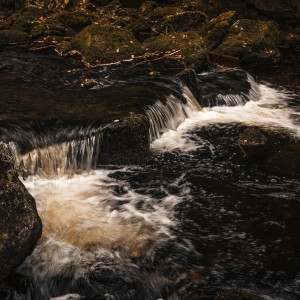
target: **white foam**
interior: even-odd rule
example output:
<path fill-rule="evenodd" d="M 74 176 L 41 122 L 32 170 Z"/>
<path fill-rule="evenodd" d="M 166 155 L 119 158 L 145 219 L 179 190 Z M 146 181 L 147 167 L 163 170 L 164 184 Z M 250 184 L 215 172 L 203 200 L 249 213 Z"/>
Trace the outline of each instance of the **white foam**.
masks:
<path fill-rule="evenodd" d="M 242 106 L 220 106 L 209 108 L 203 108 L 202 110 L 195 112 L 191 112 L 188 118 L 174 130 L 170 130 L 166 132 L 152 143 L 152 147 L 161 151 L 171 151 L 177 149 L 184 151 L 190 151 L 195 149 L 200 146 L 190 140 L 193 130 L 207 125 L 225 123 L 241 123 L 247 125 L 252 125 L 264 127 L 276 130 L 280 128 L 288 131 L 296 137 L 300 138 L 300 126 L 294 123 L 292 119 L 292 115 L 299 115 L 299 112 L 297 112 L 287 106 L 287 101 L 291 96 L 290 94 L 285 92 L 276 90 L 265 85 L 259 85 L 260 92 L 261 96 L 259 101 L 250 101 Z"/>

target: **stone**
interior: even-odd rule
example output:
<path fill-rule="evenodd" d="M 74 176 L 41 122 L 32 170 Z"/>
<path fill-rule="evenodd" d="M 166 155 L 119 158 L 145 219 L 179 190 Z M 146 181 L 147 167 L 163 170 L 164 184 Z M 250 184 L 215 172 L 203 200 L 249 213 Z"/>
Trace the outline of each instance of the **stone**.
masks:
<path fill-rule="evenodd" d="M 173 7 L 159 7 L 154 10 L 151 14 L 149 18 L 149 22 L 152 26 L 152 29 L 155 34 L 160 33 L 177 32 L 195 30 L 199 29 L 202 24 L 207 20 L 207 16 L 203 12 L 199 11 L 183 11 L 180 9 Z"/>
<path fill-rule="evenodd" d="M 229 28 L 229 32 L 219 47 L 211 52 L 215 55 L 228 55 L 239 58 L 241 66 L 251 64 L 252 65 L 266 63 L 274 63 L 279 59 L 280 55 L 277 45 L 279 34 L 278 26 L 275 22 L 254 20 L 241 19 L 236 22 Z"/>
<path fill-rule="evenodd" d="M 178 7 L 185 11 L 201 11 L 203 12 L 210 17 L 216 15 L 214 7 L 206 0 L 182 0 L 177 4 L 177 8 Z"/>
<path fill-rule="evenodd" d="M 99 162 L 103 164 L 140 164 L 145 162 L 150 153 L 149 129 L 150 125 L 148 119 L 145 115 L 137 114 L 131 114 L 131 115 L 120 120 L 115 120 L 115 122 L 110 123 L 106 126 L 103 137 L 103 141 L 101 146 L 100 153 Z"/>
<path fill-rule="evenodd" d="M 173 52 L 177 55 L 178 58 L 183 60 L 191 66 L 197 69 L 204 69 L 208 67 L 210 63 L 206 46 L 203 40 L 197 33 L 193 31 L 181 33 L 164 34 L 151 38 L 147 40 L 143 43 L 144 48 L 149 52 L 164 53 L 167 55 Z"/>
<path fill-rule="evenodd" d="M 158 7 L 158 6 L 157 2 L 153 1 L 146 1 L 144 2 L 143 2 L 139 8 L 139 10 L 141 14 L 145 14 L 146 15 L 150 13 L 155 9 Z"/>
<path fill-rule="evenodd" d="M 3 29 L 5 30 L 0 30 L 0 47 L 3 46 L 9 46 L 26 44 L 30 43 L 31 40 L 29 34 L 25 32 L 19 30 L 11 29 Z"/>
<path fill-rule="evenodd" d="M 215 18 L 214 18 L 205 24 L 200 28 L 198 33 L 204 38 L 209 49 L 210 50 L 212 50 L 218 47 L 228 33 L 230 26 L 235 22 L 237 17 L 235 11 L 228 11 L 228 12 L 220 14 L 220 15 Z"/>
<path fill-rule="evenodd" d="M 272 19 L 285 21 L 290 20 L 288 21 L 295 24 L 299 24 L 300 16 L 300 2 L 297 0 L 266 0 L 262 1 L 258 0 L 247 0 L 248 5 L 252 6 L 262 14 L 266 15 Z"/>
<path fill-rule="evenodd" d="M 1 271 L 0 276 L 0 281 L 4 279 L 14 268 L 21 264 L 26 257 L 32 253 L 42 233 L 42 224 L 37 212 L 35 201 L 18 178 L 17 172 L 15 168 L 12 160 L 8 153 L 8 150 L 6 144 L 0 142 L 0 167 L 1 171 L 0 176 L 0 238 L 0 267 Z"/>
<path fill-rule="evenodd" d="M 126 59 L 130 59 L 132 55 L 137 55 L 141 54 L 141 46 L 129 30 L 111 25 L 107 25 L 105 26 L 97 24 L 93 24 L 84 29 L 75 36 L 72 42 L 72 48 L 82 53 L 86 60 L 91 63 L 94 64 L 98 62 L 105 63 L 110 63 Z"/>
<path fill-rule="evenodd" d="M 74 30 L 79 31 L 85 27 L 91 24 L 92 22 L 89 16 L 86 14 L 82 12 L 70 12 L 64 11 L 59 14 L 58 19 L 61 23 L 68 26 Z"/>

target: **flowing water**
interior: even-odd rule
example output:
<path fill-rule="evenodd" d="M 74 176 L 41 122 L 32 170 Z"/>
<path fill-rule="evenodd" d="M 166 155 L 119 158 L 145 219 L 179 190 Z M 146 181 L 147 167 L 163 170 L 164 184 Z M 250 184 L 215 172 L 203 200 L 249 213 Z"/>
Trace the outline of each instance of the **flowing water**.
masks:
<path fill-rule="evenodd" d="M 38 210 L 43 222 L 43 236 L 34 252 L 18 269 L 15 278 L 21 278 L 16 286 L 19 294 L 16 299 L 210 299 L 219 289 L 237 287 L 250 290 L 267 299 L 300 299 L 300 239 L 297 231 L 300 225 L 300 128 L 299 97 L 291 92 L 256 83 L 249 74 L 245 81 L 250 87 L 249 92 L 207 94 L 210 103 L 220 102 L 226 105 L 201 108 L 189 90 L 182 82 L 161 97 L 161 82 L 153 88 L 159 91 L 151 104 L 147 102 L 143 107 L 150 122 L 150 131 L 152 158 L 143 166 L 112 166 L 98 165 L 97 161 L 101 147 L 103 123 L 86 126 L 70 125 L 49 130 L 37 130 L 32 127 L 10 125 L 7 130 L 2 129 L 2 136 L 8 141 L 8 130 L 12 132 L 9 145 L 15 160 L 30 175 L 23 183 L 36 200 Z M 247 128 L 258 128 L 269 141 L 268 150 L 252 156 L 236 141 Z M 204 82 L 215 75 L 219 78 L 220 73 L 212 72 L 198 75 Z M 221 82 L 230 86 L 232 82 L 222 77 Z M 20 142 L 20 131 L 26 142 Z"/>

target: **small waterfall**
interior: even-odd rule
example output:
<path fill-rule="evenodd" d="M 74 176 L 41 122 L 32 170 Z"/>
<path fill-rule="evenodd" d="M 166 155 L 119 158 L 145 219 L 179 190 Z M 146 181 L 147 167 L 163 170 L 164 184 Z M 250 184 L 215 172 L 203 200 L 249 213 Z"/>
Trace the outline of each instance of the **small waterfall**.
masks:
<path fill-rule="evenodd" d="M 85 139 L 68 141 L 61 143 L 52 145 L 47 147 L 37 148 L 29 152 L 22 155 L 19 150 L 17 144 L 13 142 L 9 142 L 9 147 L 16 164 L 20 169 L 25 171 L 29 175 L 34 175 L 36 174 L 48 177 L 66 175 L 70 175 L 84 171 L 89 171 L 96 168 L 102 140 L 102 133 L 98 133 L 94 135 L 83 138 Z"/>
<path fill-rule="evenodd" d="M 146 114 L 149 120 L 150 124 L 150 142 L 160 137 L 165 131 L 170 129 L 174 129 L 187 118 L 191 116 L 192 113 L 201 109 L 200 105 L 194 97 L 189 89 L 185 85 L 182 89 L 182 96 L 186 99 L 186 103 L 185 103 L 174 95 L 170 94 L 167 98 L 165 104 L 158 100 L 153 106 L 148 106 L 146 110 Z"/>
<path fill-rule="evenodd" d="M 218 94 L 216 97 L 216 102 L 221 104 L 224 103 L 228 106 L 233 106 L 244 105 L 246 102 L 251 101 L 258 101 L 261 95 L 258 84 L 253 78 L 250 74 L 247 74 L 247 81 L 249 82 L 250 86 L 248 93 L 242 91 L 240 94 Z"/>

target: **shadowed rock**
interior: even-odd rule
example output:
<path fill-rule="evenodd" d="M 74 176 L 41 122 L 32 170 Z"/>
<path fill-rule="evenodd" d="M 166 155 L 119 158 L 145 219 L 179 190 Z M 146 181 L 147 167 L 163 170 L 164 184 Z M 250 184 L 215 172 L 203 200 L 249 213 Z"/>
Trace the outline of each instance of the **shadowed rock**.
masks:
<path fill-rule="evenodd" d="M 7 146 L 0 142 L 0 166 L 1 170 L 0 177 L 0 184 L 1 188 L 0 197 L 0 267 L 1 271 L 0 276 L 0 280 L 3 280 L 12 270 L 14 268 L 21 264 L 26 257 L 33 251 L 41 235 L 42 229 L 42 225 L 36 209 L 35 201 L 19 180 L 11 158 L 8 154 Z"/>

